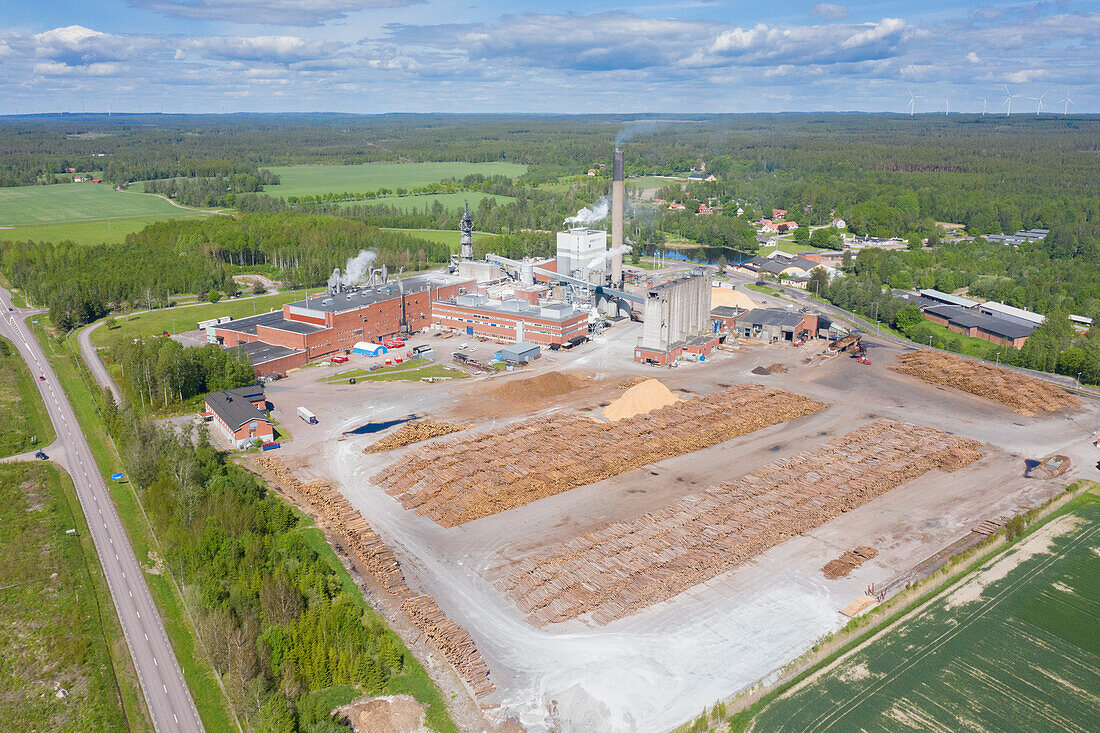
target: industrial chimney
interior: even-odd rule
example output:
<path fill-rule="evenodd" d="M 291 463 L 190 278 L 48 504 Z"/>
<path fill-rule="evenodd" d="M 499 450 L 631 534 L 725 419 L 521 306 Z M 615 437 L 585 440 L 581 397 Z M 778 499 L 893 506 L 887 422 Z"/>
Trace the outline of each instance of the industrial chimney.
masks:
<path fill-rule="evenodd" d="M 460 222 L 460 230 L 461 234 L 460 239 L 461 248 L 460 252 L 462 261 L 469 261 L 473 259 L 473 241 L 472 236 L 473 224 L 467 202 L 465 210 Z"/>
<path fill-rule="evenodd" d="M 612 257 L 611 264 L 611 282 L 613 287 L 620 288 L 623 282 L 622 267 L 623 235 L 623 213 L 625 189 L 623 152 L 617 148 L 614 152 L 612 174 L 613 183 L 612 190 L 612 217 L 611 240 Z"/>

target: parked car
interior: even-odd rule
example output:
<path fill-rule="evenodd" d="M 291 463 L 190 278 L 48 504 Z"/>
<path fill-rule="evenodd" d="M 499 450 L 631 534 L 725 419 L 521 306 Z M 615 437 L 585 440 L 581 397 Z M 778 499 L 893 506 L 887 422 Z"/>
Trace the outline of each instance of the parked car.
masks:
<path fill-rule="evenodd" d="M 40 375 L 39 378 L 40 381 L 45 381 L 45 377 Z"/>

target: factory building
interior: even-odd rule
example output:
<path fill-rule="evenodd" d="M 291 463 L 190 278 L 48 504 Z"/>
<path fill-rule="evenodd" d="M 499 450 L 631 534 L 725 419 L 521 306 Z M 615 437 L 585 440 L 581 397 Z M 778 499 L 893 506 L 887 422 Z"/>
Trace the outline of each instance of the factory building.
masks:
<path fill-rule="evenodd" d="M 606 270 L 607 232 L 600 230 L 594 230 L 582 227 L 571 229 L 557 233 L 557 265 L 556 272 L 590 282 L 602 282 L 603 274 Z M 598 278 L 592 280 L 598 273 Z"/>
<path fill-rule="evenodd" d="M 483 295 L 469 294 L 433 303 L 433 323 L 440 328 L 472 336 L 516 343 L 527 342 L 538 345 L 555 347 L 577 342 L 587 336 L 589 328 L 589 313 L 570 304 L 535 305 L 517 298 L 492 300 Z"/>
<path fill-rule="evenodd" d="M 710 319 L 711 284 L 709 275 L 702 271 L 693 271 L 691 275 L 662 283 L 649 289 L 644 296 L 643 309 L 643 330 L 641 338 L 635 349 L 635 362 L 665 365 L 675 360 L 683 351 L 683 347 L 691 338 L 713 333 L 713 325 Z"/>
<path fill-rule="evenodd" d="M 251 386 L 209 393 L 205 399 L 205 410 L 199 416 L 209 420 L 219 427 L 224 436 L 237 448 L 242 448 L 255 441 L 270 442 L 274 436 L 273 422 L 267 417 L 267 408 L 266 399 L 262 385 Z"/>
<path fill-rule="evenodd" d="M 330 292 L 287 304 L 279 311 L 238 319 L 211 327 L 215 340 L 226 347 L 243 346 L 258 374 L 270 374 L 303 365 L 312 360 L 351 349 L 358 341 L 378 341 L 382 338 L 419 330 L 429 325 L 432 319 L 432 305 L 437 301 L 450 299 L 475 289 L 476 281 L 441 273 L 432 273 L 361 288 L 344 289 L 337 286 Z"/>

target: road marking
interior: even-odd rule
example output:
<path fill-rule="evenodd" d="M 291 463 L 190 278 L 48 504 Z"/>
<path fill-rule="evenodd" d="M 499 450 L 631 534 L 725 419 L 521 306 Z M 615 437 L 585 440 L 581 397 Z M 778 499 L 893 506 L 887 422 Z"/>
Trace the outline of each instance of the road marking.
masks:
<path fill-rule="evenodd" d="M 162 684 L 162 687 L 165 693 L 166 694 L 167 694 L 167 690 L 166 686 Z"/>
<path fill-rule="evenodd" d="M 147 634 L 143 634 L 144 637 L 147 642 L 148 640 L 148 636 Z"/>
<path fill-rule="evenodd" d="M 128 589 L 128 593 L 131 598 L 133 597 L 132 591 L 129 591 Z"/>
<path fill-rule="evenodd" d="M 159 664 L 156 659 L 157 658 L 153 657 L 153 661 L 155 666 L 159 666 Z"/>

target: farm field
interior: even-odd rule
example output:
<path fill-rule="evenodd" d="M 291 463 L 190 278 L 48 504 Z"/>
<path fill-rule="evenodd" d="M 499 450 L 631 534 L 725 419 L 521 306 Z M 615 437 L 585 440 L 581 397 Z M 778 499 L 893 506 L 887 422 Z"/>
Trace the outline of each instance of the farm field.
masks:
<path fill-rule="evenodd" d="M 265 186 L 264 193 L 278 197 L 312 195 L 331 192 L 366 192 L 384 188 L 394 189 L 422 186 L 448 178 L 458 178 L 473 174 L 502 175 L 514 178 L 526 172 L 526 165 L 499 162 L 485 163 L 445 162 L 424 163 L 383 163 L 348 165 L 275 166 L 269 169 L 280 177 L 280 185 Z"/>
<path fill-rule="evenodd" d="M 419 229 L 392 229 L 392 231 L 397 231 L 412 235 L 433 242 L 449 245 L 453 250 L 457 252 L 460 245 L 460 240 L 461 234 L 457 229 L 451 230 Z M 499 235 L 488 233 L 478 232 L 474 231 L 473 238 L 475 244 L 480 241 L 493 238 Z"/>
<path fill-rule="evenodd" d="M 0 730 L 42 730 L 118 731 L 130 729 L 120 700 L 103 629 L 90 567 L 99 567 L 96 556 L 84 557 L 91 543 L 82 544 L 83 519 L 75 517 L 60 482 L 69 480 L 51 463 L 17 463 L 0 465 L 0 589 L 0 616 L 4 619 L 0 636 Z M 77 534 L 65 535 L 72 528 Z"/>
<path fill-rule="evenodd" d="M 78 244 L 93 245 L 103 243 L 122 243 L 128 234 L 140 231 L 150 224 L 164 220 L 168 215 L 160 216 L 143 216 L 119 219 L 105 219 L 24 226 L 19 226 L 0 230 L 0 240 L 23 241 L 49 241 L 56 242 L 70 240 Z M 176 208 L 173 217 L 205 216 L 202 214 L 192 214 Z"/>
<path fill-rule="evenodd" d="M 411 209 L 416 208 L 422 210 L 429 208 L 437 201 L 447 210 L 457 212 L 461 211 L 467 202 L 471 209 L 475 209 L 482 199 L 493 199 L 499 204 L 513 202 L 514 198 L 473 191 L 465 192 L 417 195 L 394 196 L 358 201 L 339 202 L 341 206 L 373 205 L 384 205 L 404 207 Z"/>
<path fill-rule="evenodd" d="M 1100 611 L 1100 496 L 1087 492 L 1004 552 L 1000 553 L 878 638 L 766 708 L 753 722 L 753 731 L 965 729 L 1094 731 L 1097 697 L 1100 693 L 1100 641 L 1093 624 Z"/>
<path fill-rule="evenodd" d="M 0 188 L 0 226 L 9 227 L 91 221 L 111 219 L 114 227 L 115 220 L 142 217 L 166 218 L 205 215 L 195 211 L 178 208 L 158 197 L 114 190 L 109 184 L 58 184 L 52 185 Z M 10 239 L 7 235 L 0 229 L 0 237 Z"/>
<path fill-rule="evenodd" d="M 48 445 L 55 439 L 54 429 L 48 418 L 43 401 L 35 383 L 35 378 L 13 345 L 6 339 L 0 338 L 0 457 L 10 456 Z"/>

